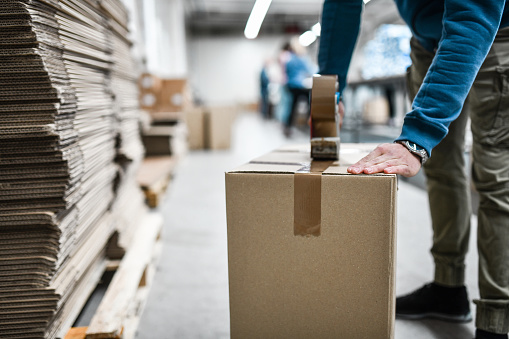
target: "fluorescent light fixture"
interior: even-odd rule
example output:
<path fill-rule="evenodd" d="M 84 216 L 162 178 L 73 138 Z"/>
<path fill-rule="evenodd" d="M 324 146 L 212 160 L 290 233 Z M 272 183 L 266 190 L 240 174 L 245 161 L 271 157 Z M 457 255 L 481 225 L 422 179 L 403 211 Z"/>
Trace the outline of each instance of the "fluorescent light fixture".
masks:
<path fill-rule="evenodd" d="M 317 36 L 311 31 L 305 31 L 299 38 L 299 42 L 302 46 L 306 47 L 312 44 L 317 38 Z"/>
<path fill-rule="evenodd" d="M 372 0 L 363 0 L 364 4 L 366 4 L 370 2 Z"/>
<path fill-rule="evenodd" d="M 256 0 L 246 25 L 244 33 L 247 39 L 255 39 L 258 35 L 259 31 L 272 1 L 273 0 Z"/>
<path fill-rule="evenodd" d="M 320 36 L 321 32 L 321 25 L 319 22 L 317 23 L 316 24 L 312 26 L 311 30 L 317 37 Z"/>

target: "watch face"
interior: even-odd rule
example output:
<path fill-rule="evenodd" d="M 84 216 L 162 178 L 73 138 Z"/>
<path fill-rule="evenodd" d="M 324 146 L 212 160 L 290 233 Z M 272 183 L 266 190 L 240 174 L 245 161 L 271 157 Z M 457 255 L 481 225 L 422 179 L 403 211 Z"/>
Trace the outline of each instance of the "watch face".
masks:
<path fill-rule="evenodd" d="M 414 143 L 412 143 L 408 142 L 408 145 L 412 150 L 417 151 L 418 151 L 417 145 Z"/>

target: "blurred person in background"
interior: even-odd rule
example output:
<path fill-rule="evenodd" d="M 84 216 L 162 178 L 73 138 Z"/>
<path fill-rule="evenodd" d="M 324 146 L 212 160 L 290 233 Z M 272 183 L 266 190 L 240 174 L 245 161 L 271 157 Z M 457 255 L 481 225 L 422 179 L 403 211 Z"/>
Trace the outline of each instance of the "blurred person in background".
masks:
<path fill-rule="evenodd" d="M 269 86 L 271 82 L 269 75 L 269 68 L 271 64 L 271 60 L 267 59 L 264 64 L 260 73 L 260 98 L 261 96 L 260 105 L 260 111 L 263 118 L 268 119 L 271 117 L 271 108 L 269 94 Z"/>
<path fill-rule="evenodd" d="M 472 121 L 473 149 L 472 179 L 480 196 L 478 215 L 479 289 L 481 298 L 476 301 L 476 339 L 507 339 L 509 330 L 509 7 L 506 0 L 491 1 L 479 0 L 395 0 L 401 16 L 412 30 L 411 49 L 412 64 L 407 75 L 408 92 L 413 99 L 412 110 L 406 115 L 401 134 L 394 143 L 381 145 L 362 160 L 347 169 L 352 174 L 371 174 L 381 172 L 414 177 L 423 165 L 428 181 L 428 193 L 434 234 L 431 252 L 435 263 L 434 280 L 413 292 L 396 299 L 396 317 L 408 319 L 435 318 L 462 323 L 471 320 L 470 305 L 465 285 L 465 258 L 469 242 L 471 206 L 470 189 L 463 156 L 466 124 L 469 112 Z M 325 0 L 322 15 L 322 28 L 319 54 L 320 74 L 338 74 L 340 91 L 345 88 L 348 68 L 359 30 L 363 0 Z M 418 217 L 423 211 L 422 206 L 408 206 Z M 469 109 L 465 104 L 468 95 Z"/>
<path fill-rule="evenodd" d="M 279 70 L 277 78 L 278 78 L 278 97 L 276 109 L 275 116 L 280 122 L 284 123 L 288 118 L 290 110 L 291 104 L 291 95 L 288 90 L 287 86 L 286 63 L 291 59 L 290 45 L 289 41 L 284 43 L 278 56 L 278 62 Z"/>
<path fill-rule="evenodd" d="M 290 42 L 289 50 L 290 56 L 286 64 L 287 87 L 292 96 L 292 102 L 288 116 L 288 117 L 284 123 L 284 133 L 288 138 L 291 134 L 291 129 L 295 119 L 296 111 L 299 100 L 305 100 L 308 105 L 308 110 L 307 114 L 309 117 L 309 99 L 312 82 L 312 75 L 316 72 L 316 68 L 307 57 L 306 48 L 299 43 L 298 37 L 294 37 Z"/>

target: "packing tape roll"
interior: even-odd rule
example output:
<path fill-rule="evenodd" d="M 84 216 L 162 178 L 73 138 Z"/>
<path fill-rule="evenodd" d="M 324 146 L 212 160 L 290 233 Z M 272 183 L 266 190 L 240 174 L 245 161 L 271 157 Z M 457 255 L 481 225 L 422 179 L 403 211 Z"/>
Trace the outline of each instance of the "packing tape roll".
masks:
<path fill-rule="evenodd" d="M 335 124 L 336 96 L 337 80 L 337 76 L 333 75 L 315 75 L 313 78 L 313 84 L 311 92 L 311 100 L 310 102 L 311 116 L 313 124 L 313 129 L 320 121 L 323 125 L 326 122 Z M 317 135 L 313 134 L 313 136 L 318 137 L 326 136 L 329 137 L 336 135 Z"/>

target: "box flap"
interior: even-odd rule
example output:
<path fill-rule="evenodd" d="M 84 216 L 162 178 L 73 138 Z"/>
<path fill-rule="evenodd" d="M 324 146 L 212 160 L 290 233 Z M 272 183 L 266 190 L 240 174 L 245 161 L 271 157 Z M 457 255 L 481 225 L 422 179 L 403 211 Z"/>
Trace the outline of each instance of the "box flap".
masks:
<path fill-rule="evenodd" d="M 297 145 L 284 146 L 271 152 L 256 158 L 249 162 L 233 170 L 228 173 L 282 173 L 293 174 L 297 172 L 306 172 L 312 162 L 310 155 L 310 144 L 301 144 Z M 347 167 L 355 163 L 366 155 L 378 145 L 371 143 L 362 144 L 345 143 L 340 147 L 340 158 L 339 162 L 335 162 L 322 173 L 325 175 L 349 175 L 347 171 Z M 379 175 L 387 175 L 385 174 L 376 174 Z"/>

